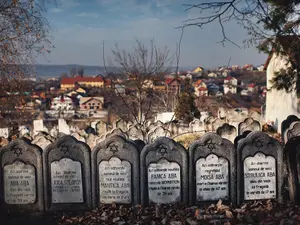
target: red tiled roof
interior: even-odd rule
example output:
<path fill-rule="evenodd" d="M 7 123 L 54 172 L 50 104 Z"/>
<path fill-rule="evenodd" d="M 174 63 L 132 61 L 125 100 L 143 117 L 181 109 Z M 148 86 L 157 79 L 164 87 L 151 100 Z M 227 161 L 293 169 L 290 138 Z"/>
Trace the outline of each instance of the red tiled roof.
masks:
<path fill-rule="evenodd" d="M 167 78 L 165 82 L 166 85 L 168 85 L 172 83 L 173 81 L 177 81 L 180 82 L 180 79 L 178 78 Z"/>
<path fill-rule="evenodd" d="M 249 84 L 248 87 L 253 88 L 255 87 L 255 84 L 251 83 L 253 84 Z"/>
<path fill-rule="evenodd" d="M 199 80 L 194 83 L 195 86 L 199 86 L 203 81 L 201 80 Z"/>
<path fill-rule="evenodd" d="M 197 90 L 202 91 L 206 91 L 208 89 L 204 87 L 201 87 Z"/>
<path fill-rule="evenodd" d="M 77 82 L 102 82 L 100 83 L 104 82 L 103 78 L 99 76 L 95 77 L 85 77 L 78 76 L 74 77 L 70 77 L 64 78 L 61 80 L 61 84 L 75 84 Z"/>

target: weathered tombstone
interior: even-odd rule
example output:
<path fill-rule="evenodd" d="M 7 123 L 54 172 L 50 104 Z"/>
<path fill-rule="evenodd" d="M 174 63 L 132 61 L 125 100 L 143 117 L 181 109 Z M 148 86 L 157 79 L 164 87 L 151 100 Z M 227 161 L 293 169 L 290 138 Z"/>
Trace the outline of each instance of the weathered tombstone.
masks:
<path fill-rule="evenodd" d="M 25 213 L 42 212 L 44 209 L 43 180 L 43 174 L 42 153 L 41 149 L 36 146 L 31 145 L 20 139 L 19 139 L 12 142 L 6 146 L 0 149 L 0 175 L 1 179 L 0 186 L 0 203 L 1 201 L 0 211 L 12 213 Z"/>
<path fill-rule="evenodd" d="M 138 204 L 140 200 L 139 179 L 140 175 L 139 170 L 139 153 L 135 144 L 121 136 L 115 135 L 98 144 L 93 150 L 92 153 L 93 199 L 93 206 L 96 207 L 102 204 L 109 204 L 113 203 L 120 204 Z"/>
<path fill-rule="evenodd" d="M 45 149 L 43 156 L 44 167 L 45 207 L 47 211 L 72 211 L 87 210 L 91 208 L 91 182 L 90 149 L 85 143 L 77 141 L 74 137 L 67 135 L 63 135 Z"/>
<path fill-rule="evenodd" d="M 60 118 L 58 121 L 58 125 L 59 133 L 63 133 L 67 135 L 71 134 L 70 133 L 70 128 L 66 121 L 65 120 Z"/>
<path fill-rule="evenodd" d="M 77 139 L 77 140 L 82 142 L 86 142 L 85 138 L 78 133 L 76 132 L 72 133 L 71 135 Z"/>
<path fill-rule="evenodd" d="M 285 144 L 286 143 L 288 142 L 286 141 L 284 141 L 284 136 L 286 130 L 290 127 L 291 123 L 298 121 L 300 121 L 300 120 L 297 116 L 293 115 L 290 115 L 286 118 L 288 119 L 283 120 L 281 124 L 281 128 L 282 142 L 283 140 Z"/>
<path fill-rule="evenodd" d="M 44 131 L 44 127 L 43 120 L 41 119 L 37 120 L 34 120 L 33 123 L 33 135 L 35 135 L 39 132 Z"/>
<path fill-rule="evenodd" d="M 0 128 L 0 137 L 8 138 L 9 136 L 9 129 L 7 128 Z"/>
<path fill-rule="evenodd" d="M 235 138 L 233 144 L 234 142 L 234 146 L 236 150 L 239 142 L 239 141 L 246 137 L 247 135 L 251 133 L 251 131 L 245 131 L 243 134 L 239 135 Z"/>
<path fill-rule="evenodd" d="M 227 123 L 224 124 L 220 127 L 217 129 L 216 133 L 222 137 L 223 138 L 225 138 L 229 140 L 233 143 L 234 143 L 234 139 L 235 139 L 237 135 L 237 131 L 235 127 L 231 125 L 230 125 Z"/>
<path fill-rule="evenodd" d="M 279 142 L 265 133 L 261 132 L 252 132 L 243 139 L 239 141 L 237 151 L 237 201 L 239 205 L 244 201 L 252 200 L 275 199 L 282 203 L 282 188 L 284 172 L 283 171 L 283 151 Z"/>
<path fill-rule="evenodd" d="M 127 124 L 124 120 L 120 119 L 116 121 L 115 126 L 117 128 L 119 128 L 124 131 L 127 131 L 128 129 L 128 128 Z"/>
<path fill-rule="evenodd" d="M 122 136 L 127 139 L 128 137 L 128 135 L 119 128 L 116 128 L 110 131 L 110 132 L 105 134 L 105 138 L 108 138 L 112 136 L 117 135 Z"/>
<path fill-rule="evenodd" d="M 299 136 L 300 136 L 300 121 L 295 121 L 290 124 L 289 128 L 286 129 L 284 133 L 284 143 L 285 143 L 289 142 L 287 141 L 294 137 Z"/>
<path fill-rule="evenodd" d="M 107 123 L 106 123 L 103 121 L 99 121 L 96 125 L 96 131 L 100 136 L 107 133 L 108 131 L 108 127 Z"/>
<path fill-rule="evenodd" d="M 159 137 L 165 136 L 166 137 L 170 137 L 171 135 L 170 131 L 166 129 L 162 128 L 164 127 L 158 126 L 160 127 L 157 127 L 153 130 L 149 132 L 148 137 L 148 143 L 152 143 Z"/>
<path fill-rule="evenodd" d="M 182 203 L 187 204 L 188 202 L 188 159 L 187 152 L 183 146 L 166 137 L 160 137 L 153 143 L 145 146 L 141 153 L 140 159 L 141 167 L 140 185 L 141 187 L 141 203 L 146 205 L 151 203 L 166 204 Z"/>
<path fill-rule="evenodd" d="M 40 147 L 42 150 L 46 150 L 45 149 L 48 145 L 52 143 L 52 141 L 43 136 L 38 136 L 38 137 L 33 139 L 31 143 L 36 145 Z"/>
<path fill-rule="evenodd" d="M 261 127 L 259 122 L 250 117 L 251 118 L 247 118 L 242 122 L 238 125 L 238 134 L 240 135 L 244 133 L 246 131 L 261 131 Z"/>
<path fill-rule="evenodd" d="M 141 152 L 145 145 L 146 145 L 144 141 L 139 139 L 137 139 L 133 141 L 136 145 L 138 147 L 139 153 Z"/>
<path fill-rule="evenodd" d="M 289 199 L 292 203 L 296 204 L 300 204 L 300 136 L 298 136 L 290 139 L 286 144 L 284 150 L 287 168 L 288 180 L 289 195 Z"/>
<path fill-rule="evenodd" d="M 130 139 L 134 140 L 137 139 L 144 140 L 144 136 L 145 136 L 144 132 L 137 126 L 132 126 L 132 128 L 131 126 L 127 132 L 128 135 Z"/>
<path fill-rule="evenodd" d="M 189 199 L 190 204 L 209 202 L 215 202 L 220 199 L 228 203 L 236 204 L 236 152 L 233 145 L 229 140 L 225 139 L 214 133 L 207 133 L 189 147 Z"/>
<path fill-rule="evenodd" d="M 198 119 L 194 119 L 189 125 L 191 133 L 192 132 L 197 132 L 206 130 L 204 128 L 204 123 L 202 122 Z"/>

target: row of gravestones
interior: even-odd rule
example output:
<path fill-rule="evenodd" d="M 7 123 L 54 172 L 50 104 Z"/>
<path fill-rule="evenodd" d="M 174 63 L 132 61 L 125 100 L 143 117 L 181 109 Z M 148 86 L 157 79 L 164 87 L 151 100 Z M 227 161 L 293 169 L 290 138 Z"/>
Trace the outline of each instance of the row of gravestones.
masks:
<path fill-rule="evenodd" d="M 86 144 L 70 136 L 61 137 L 47 147 L 43 153 L 39 147 L 27 143 L 23 140 L 19 139 L 0 149 L 0 199 L 2 212 L 18 212 L 88 210 L 101 204 L 148 204 L 153 203 L 168 204 L 177 203 L 192 204 L 209 203 L 221 199 L 227 203 L 239 204 L 244 201 L 264 199 L 275 199 L 282 203 L 282 192 L 284 172 L 283 161 L 283 150 L 278 141 L 261 132 L 252 132 L 238 142 L 237 148 L 229 141 L 216 134 L 208 133 L 190 146 L 188 150 L 171 139 L 164 137 L 157 138 L 154 143 L 144 146 L 142 150 L 135 143 L 120 136 L 113 136 L 98 144 L 92 152 Z M 296 201 L 299 194 L 299 160 L 300 150 L 293 148 L 300 145 L 300 138 L 285 151 L 290 152 L 288 167 L 289 175 L 289 183 L 293 185 L 290 190 L 290 195 Z"/>

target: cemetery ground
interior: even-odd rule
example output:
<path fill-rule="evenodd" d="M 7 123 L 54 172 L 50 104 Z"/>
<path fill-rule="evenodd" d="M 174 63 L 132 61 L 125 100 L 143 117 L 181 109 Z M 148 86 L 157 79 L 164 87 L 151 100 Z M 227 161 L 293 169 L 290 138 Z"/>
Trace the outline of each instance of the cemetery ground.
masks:
<path fill-rule="evenodd" d="M 216 203 L 204 206 L 196 206 L 186 207 L 179 205 L 152 205 L 145 207 L 139 205 L 132 207 L 121 205 L 110 204 L 106 205 L 102 205 L 98 208 L 91 211 L 72 213 L 54 213 L 28 217 L 8 216 L 0 216 L 1 225 L 30 224 L 36 225 L 40 224 L 47 225 L 53 224 L 66 225 L 70 224 L 83 225 L 94 225 L 101 224 L 106 225 L 110 224 L 123 225 L 131 224 L 160 225 L 186 225 L 209 224 L 222 224 L 227 225 L 240 224 L 259 224 L 263 225 L 268 224 L 291 225 L 300 224 L 300 207 L 287 204 L 279 204 L 270 200 L 262 201 L 253 201 L 245 203 L 238 207 L 226 206 L 221 200 Z"/>

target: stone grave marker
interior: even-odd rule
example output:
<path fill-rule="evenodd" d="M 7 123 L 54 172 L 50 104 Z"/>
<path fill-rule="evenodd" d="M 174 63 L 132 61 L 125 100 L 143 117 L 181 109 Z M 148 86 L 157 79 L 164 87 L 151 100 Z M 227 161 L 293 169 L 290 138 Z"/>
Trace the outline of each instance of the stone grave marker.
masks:
<path fill-rule="evenodd" d="M 246 137 L 247 135 L 251 133 L 251 131 L 246 131 L 241 135 L 239 135 L 235 138 L 233 144 L 234 142 L 234 146 L 236 150 L 239 142 L 239 141 Z"/>
<path fill-rule="evenodd" d="M 120 119 L 116 121 L 115 126 L 117 128 L 119 128 L 123 131 L 127 131 L 128 129 L 128 128 L 127 124 L 124 120 Z"/>
<path fill-rule="evenodd" d="M 168 137 L 172 136 L 171 135 L 170 131 L 160 126 L 158 127 L 157 127 L 153 130 L 149 132 L 148 137 L 148 143 L 152 143 L 158 138 L 163 136 Z"/>
<path fill-rule="evenodd" d="M 261 131 L 261 127 L 259 122 L 250 117 L 251 118 L 247 118 L 242 122 L 238 125 L 238 134 L 240 135 L 244 133 L 246 131 Z"/>
<path fill-rule="evenodd" d="M 137 126 L 132 126 L 132 128 L 131 126 L 127 132 L 129 138 L 133 140 L 137 139 L 144 140 L 145 135 L 143 131 Z"/>
<path fill-rule="evenodd" d="M 281 124 L 281 129 L 282 141 L 284 141 L 284 143 L 287 143 L 287 141 L 285 141 L 284 136 L 286 130 L 290 127 L 291 123 L 298 121 L 300 121 L 300 120 L 297 116 L 293 115 L 290 115 L 286 118 L 288 119 L 283 120 Z"/>
<path fill-rule="evenodd" d="M 46 150 L 45 149 L 48 145 L 52 143 L 52 141 L 43 136 L 38 136 L 34 138 L 31 143 L 36 145 L 39 146 L 42 150 Z"/>
<path fill-rule="evenodd" d="M 299 204 L 300 202 L 300 136 L 298 136 L 291 138 L 286 144 L 284 150 L 286 161 L 288 178 L 289 198 L 290 201 L 295 204 Z"/>
<path fill-rule="evenodd" d="M 67 135 L 71 134 L 70 133 L 70 128 L 66 121 L 65 120 L 60 118 L 58 121 L 58 125 L 59 133 L 63 133 Z"/>
<path fill-rule="evenodd" d="M 96 125 L 96 132 L 97 132 L 99 136 L 106 134 L 108 131 L 108 127 L 107 123 L 106 123 L 103 121 L 99 121 Z"/>
<path fill-rule="evenodd" d="M 192 144 L 189 148 L 189 183 L 189 200 L 190 204 L 209 202 L 215 202 L 220 199 L 228 203 L 236 204 L 236 152 L 233 144 L 229 140 L 225 139 L 218 135 L 213 133 L 206 133 L 197 141 Z"/>
<path fill-rule="evenodd" d="M 289 142 L 287 141 L 294 137 L 299 136 L 300 136 L 300 121 L 295 121 L 291 123 L 289 127 L 285 130 L 284 135 L 284 143 L 285 143 Z"/>
<path fill-rule="evenodd" d="M 237 149 L 237 201 L 240 205 L 243 201 L 252 200 L 275 199 L 282 203 L 282 188 L 284 172 L 283 169 L 283 151 L 279 142 L 265 133 L 261 132 L 252 132 L 243 139 L 239 141 Z"/>
<path fill-rule="evenodd" d="M 112 136 L 117 135 L 122 136 L 127 139 L 128 137 L 128 135 L 119 128 L 116 128 L 110 131 L 110 132 L 105 134 L 105 138 L 108 138 Z"/>
<path fill-rule="evenodd" d="M 93 198 L 93 206 L 96 207 L 102 204 L 109 204 L 113 203 L 120 204 L 130 204 L 135 205 L 139 203 L 140 199 L 139 178 L 140 178 L 139 167 L 139 152 L 135 144 L 121 136 L 115 135 L 98 144 L 92 151 L 92 164 Z"/>
<path fill-rule="evenodd" d="M 85 143 L 77 141 L 74 137 L 67 135 L 63 135 L 45 149 L 43 156 L 44 168 L 44 177 L 45 207 L 47 211 L 74 211 L 87 210 L 91 208 L 91 182 L 90 149 Z"/>
<path fill-rule="evenodd" d="M 217 129 L 216 133 L 222 137 L 223 138 L 225 138 L 229 140 L 233 143 L 234 143 L 234 139 L 235 139 L 237 135 L 237 131 L 235 127 L 231 125 L 230 125 L 227 123 L 224 124 L 220 127 Z"/>
<path fill-rule="evenodd" d="M 143 149 L 140 156 L 141 170 L 140 182 L 141 190 L 141 203 L 145 205 L 152 203 L 161 204 L 172 204 L 180 202 L 184 204 L 188 204 L 188 159 L 187 152 L 184 147 L 173 140 L 166 137 L 159 137 L 154 143 L 146 145 Z"/>
<path fill-rule="evenodd" d="M 133 141 L 136 145 L 139 151 L 139 154 L 141 152 L 145 145 L 146 145 L 144 141 L 139 139 L 137 139 Z"/>
<path fill-rule="evenodd" d="M 0 178 L 1 176 L 0 187 L 0 211 L 11 213 L 25 213 L 23 214 L 38 212 L 42 212 L 44 208 L 43 181 L 43 176 L 42 151 L 39 147 L 29 144 L 22 139 L 18 139 L 13 141 L 6 146 L 0 149 Z"/>
<path fill-rule="evenodd" d="M 33 135 L 35 135 L 39 132 L 40 132 L 44 131 L 44 127 L 43 120 L 41 119 L 37 120 L 34 120 L 33 123 Z"/>
<path fill-rule="evenodd" d="M 0 128 L 0 137 L 8 138 L 9 136 L 9 129 L 7 128 Z"/>

